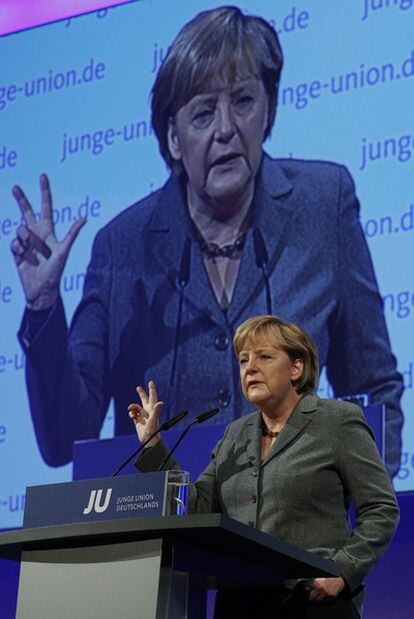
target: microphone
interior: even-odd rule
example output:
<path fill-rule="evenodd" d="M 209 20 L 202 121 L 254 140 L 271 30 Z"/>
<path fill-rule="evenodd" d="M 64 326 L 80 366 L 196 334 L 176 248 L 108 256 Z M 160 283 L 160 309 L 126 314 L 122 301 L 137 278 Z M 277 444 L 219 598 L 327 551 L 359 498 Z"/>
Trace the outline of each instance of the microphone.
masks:
<path fill-rule="evenodd" d="M 193 425 L 200 424 L 204 422 L 218 413 L 220 409 L 219 408 L 215 408 L 199 415 L 188 424 L 176 442 L 173 447 L 168 453 L 157 470 L 161 471 L 171 457 L 178 446 Z"/>
<path fill-rule="evenodd" d="M 173 394 L 176 371 L 179 339 L 179 335 L 181 328 L 183 303 L 184 297 L 184 291 L 189 281 L 190 276 L 191 254 L 191 240 L 186 238 L 181 257 L 180 267 L 177 278 L 177 284 L 179 291 L 179 303 L 176 323 L 174 335 L 174 340 L 173 357 L 171 366 L 170 379 L 168 388 L 167 403 L 167 417 L 169 416 L 169 412 L 173 407 Z"/>
<path fill-rule="evenodd" d="M 192 425 L 196 423 L 200 424 L 203 423 L 210 418 L 214 416 L 219 412 L 219 408 L 215 408 L 199 415 L 192 421 L 190 425 Z"/>
<path fill-rule="evenodd" d="M 188 413 L 188 411 L 183 411 L 178 414 L 170 419 L 165 421 L 160 427 L 158 431 L 158 432 L 165 431 L 169 429 L 177 423 L 179 423 Z M 152 439 L 148 439 L 145 443 L 147 443 L 147 442 Z"/>
<path fill-rule="evenodd" d="M 190 274 L 191 252 L 191 239 L 186 239 L 183 250 L 181 258 L 180 268 L 178 276 L 178 283 L 180 290 L 186 287 L 189 281 Z"/>
<path fill-rule="evenodd" d="M 141 451 L 145 448 L 145 447 L 159 432 L 167 430 L 183 419 L 188 413 L 188 411 L 183 411 L 161 424 L 159 428 L 143 443 L 126 459 L 112 475 L 112 477 L 117 476 L 122 469 Z"/>
<path fill-rule="evenodd" d="M 267 313 L 272 316 L 272 303 L 271 296 L 270 285 L 267 268 L 268 268 L 268 255 L 265 243 L 263 237 L 259 228 L 255 227 L 253 230 L 253 237 L 255 257 L 256 266 L 262 270 L 264 283 L 266 292 Z"/>
<path fill-rule="evenodd" d="M 259 228 L 255 227 L 253 231 L 253 236 L 255 255 L 255 259 L 257 267 L 261 269 L 263 268 L 267 268 L 268 260 L 268 255 L 266 247 L 264 241 L 263 237 Z"/>

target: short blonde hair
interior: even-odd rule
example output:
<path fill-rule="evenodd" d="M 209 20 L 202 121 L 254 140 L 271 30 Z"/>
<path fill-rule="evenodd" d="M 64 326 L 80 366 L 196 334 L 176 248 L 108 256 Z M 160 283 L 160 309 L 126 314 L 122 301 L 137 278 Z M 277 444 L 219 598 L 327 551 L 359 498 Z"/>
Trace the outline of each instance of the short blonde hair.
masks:
<path fill-rule="evenodd" d="M 301 376 L 293 383 L 297 393 L 301 394 L 315 391 L 318 382 L 319 368 L 318 356 L 315 344 L 309 335 L 301 328 L 293 323 L 287 323 L 272 315 L 250 317 L 238 327 L 233 338 L 233 344 L 237 357 L 246 343 L 259 339 L 265 339 L 285 352 L 292 362 L 299 358 L 303 363 L 303 371 Z"/>

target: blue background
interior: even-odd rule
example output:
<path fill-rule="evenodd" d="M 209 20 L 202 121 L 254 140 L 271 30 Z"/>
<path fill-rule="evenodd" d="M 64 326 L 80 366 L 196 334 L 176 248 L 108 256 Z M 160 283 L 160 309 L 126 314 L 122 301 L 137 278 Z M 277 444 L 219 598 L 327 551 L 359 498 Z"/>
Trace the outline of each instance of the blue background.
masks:
<path fill-rule="evenodd" d="M 75 244 L 65 270 L 61 288 L 69 319 L 81 296 L 83 278 L 95 233 L 117 213 L 164 182 L 169 175 L 149 125 L 149 94 L 160 58 L 182 25 L 202 9 L 218 6 L 223 2 L 200 0 L 143 0 L 1 38 L 0 43 L 0 389 L 0 528 L 21 526 L 26 486 L 70 480 L 72 464 L 56 469 L 46 466 L 39 453 L 31 422 L 24 381 L 24 360 L 16 336 L 25 302 L 9 248 L 20 217 L 10 191 L 14 184 L 22 185 L 37 210 L 40 206 L 38 175 L 46 170 L 52 182 L 57 234 L 63 236 L 74 218 L 88 214 L 88 222 Z M 361 219 L 374 260 L 391 340 L 406 387 L 402 403 L 405 418 L 402 467 L 395 482 L 396 490 L 414 489 L 413 352 L 414 289 L 412 267 L 414 228 L 414 201 L 412 185 L 414 154 L 413 94 L 414 72 L 414 5 L 413 1 L 335 0 L 326 1 L 254 0 L 236 3 L 243 9 L 267 18 L 278 31 L 286 58 L 275 128 L 265 148 L 271 155 L 333 160 L 345 164 L 353 174 L 362 206 Z M 83 149 L 64 157 L 65 136 L 83 136 Z M 102 432 L 103 438 L 112 436 L 113 420 L 110 408 Z M 319 388 L 321 396 L 331 395 L 324 375 Z"/>

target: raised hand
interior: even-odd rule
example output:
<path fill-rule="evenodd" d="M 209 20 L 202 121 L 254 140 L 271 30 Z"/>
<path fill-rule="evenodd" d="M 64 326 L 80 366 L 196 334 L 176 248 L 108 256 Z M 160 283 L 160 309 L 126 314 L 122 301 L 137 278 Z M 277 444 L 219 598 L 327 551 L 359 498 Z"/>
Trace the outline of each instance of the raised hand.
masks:
<path fill-rule="evenodd" d="M 64 238 L 60 241 L 56 239 L 52 214 L 52 199 L 48 177 L 43 173 L 40 177 L 41 199 L 41 218 L 37 221 L 32 207 L 21 188 L 17 186 L 13 187 L 12 193 L 17 202 L 24 221 L 17 230 L 16 237 L 11 244 L 11 248 L 17 267 L 28 307 L 35 309 L 46 309 L 54 304 L 59 294 L 60 280 L 72 245 L 82 227 L 86 222 L 85 217 L 75 221 Z"/>
<path fill-rule="evenodd" d="M 159 417 L 163 406 L 163 402 L 158 400 L 155 384 L 152 380 L 148 385 L 148 396 L 144 389 L 139 385 L 136 389 L 142 404 L 131 403 L 128 407 L 129 416 L 133 421 L 141 444 L 148 439 L 159 427 Z M 147 446 L 153 446 L 160 440 L 160 436 L 156 435 L 152 441 Z"/>

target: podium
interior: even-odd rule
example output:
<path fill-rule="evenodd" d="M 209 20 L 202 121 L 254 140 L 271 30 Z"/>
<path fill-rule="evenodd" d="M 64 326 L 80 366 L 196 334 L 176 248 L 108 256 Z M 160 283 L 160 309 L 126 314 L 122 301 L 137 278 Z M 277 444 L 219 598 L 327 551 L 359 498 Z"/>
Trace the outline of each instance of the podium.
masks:
<path fill-rule="evenodd" d="M 185 516 L 162 516 L 36 527 L 0 534 L 0 556 L 22 561 L 16 619 L 72 619 L 77 616 L 86 619 L 185 619 L 202 619 L 206 613 L 206 593 L 209 588 L 240 586 L 274 586 L 286 578 L 302 578 L 339 575 L 340 569 L 335 563 L 293 546 L 234 520 L 223 514 L 201 514 Z"/>

